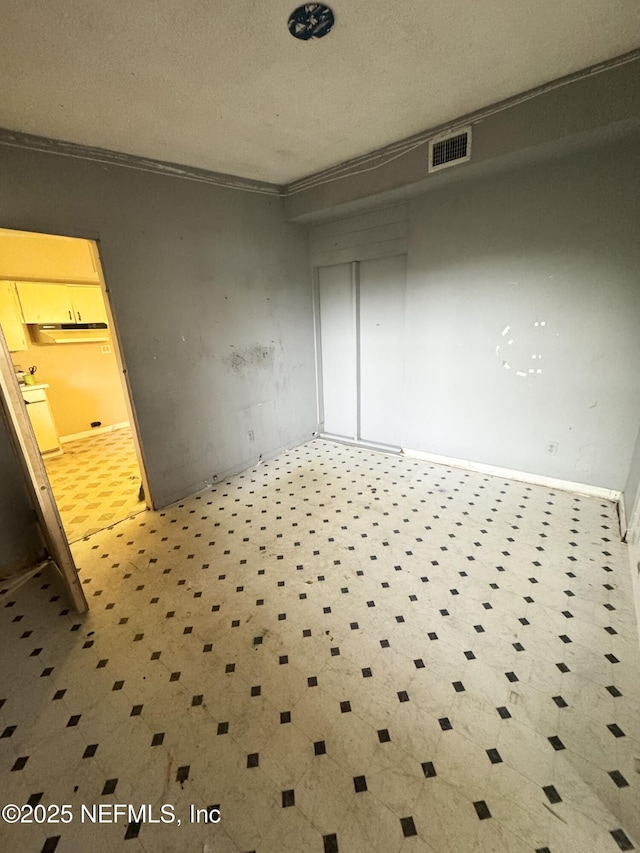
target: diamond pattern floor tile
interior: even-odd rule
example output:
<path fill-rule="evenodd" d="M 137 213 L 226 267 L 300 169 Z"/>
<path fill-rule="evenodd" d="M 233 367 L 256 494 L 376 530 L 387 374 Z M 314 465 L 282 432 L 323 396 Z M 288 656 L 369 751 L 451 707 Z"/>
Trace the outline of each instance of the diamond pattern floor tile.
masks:
<path fill-rule="evenodd" d="M 70 611 L 50 571 L 0 602 L 0 777 L 3 802 L 72 804 L 74 822 L 47 826 L 0 824 L 4 845 L 21 851 L 126 850 L 204 850 L 234 853 L 406 853 L 563 853 L 632 850 L 639 836 L 640 660 L 625 544 L 620 542 L 614 505 L 608 502 L 316 440 L 158 512 L 145 512 L 73 543 L 91 610 L 84 618 Z M 79 821 L 81 804 L 171 805 L 177 821 L 169 825 L 125 818 L 98 827 Z M 104 466 L 86 470 L 94 451 L 78 448 L 77 468 L 62 486 L 85 475 L 82 494 Z M 191 808 L 220 807 L 219 824 L 191 823 Z M 113 434 L 109 453 L 122 457 L 126 435 Z M 65 512 L 89 515 L 69 496 Z M 111 512 L 92 495 L 96 518 Z M 115 464 L 105 480 L 129 469 Z"/>
<path fill-rule="evenodd" d="M 69 542 L 75 541 L 145 510 L 145 502 L 138 500 L 141 482 L 136 453 L 130 428 L 124 428 L 65 443 L 61 456 L 44 457 L 47 472 Z"/>

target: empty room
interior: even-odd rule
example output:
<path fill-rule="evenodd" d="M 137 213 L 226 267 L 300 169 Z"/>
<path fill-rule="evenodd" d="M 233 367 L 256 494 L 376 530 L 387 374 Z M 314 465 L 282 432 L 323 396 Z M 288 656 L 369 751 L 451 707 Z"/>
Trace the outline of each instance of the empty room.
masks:
<path fill-rule="evenodd" d="M 640 849 L 640 41 L 640 9 L 632 0 L 514 3 L 334 2 L 329 5 L 237 2 L 41 3 L 6 0 L 0 17 L 0 848 L 28 853 L 103 851 L 242 853 L 611 853 Z"/>

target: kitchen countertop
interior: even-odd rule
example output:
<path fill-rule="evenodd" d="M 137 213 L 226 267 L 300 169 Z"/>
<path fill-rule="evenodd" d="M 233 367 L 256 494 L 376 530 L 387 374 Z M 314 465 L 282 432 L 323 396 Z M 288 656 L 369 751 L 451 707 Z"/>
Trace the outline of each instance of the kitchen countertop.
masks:
<path fill-rule="evenodd" d="M 20 384 L 21 391 L 30 390 L 40 390 L 49 388 L 49 384 L 45 383 L 32 384 L 28 384 L 24 383 L 25 384 Z"/>

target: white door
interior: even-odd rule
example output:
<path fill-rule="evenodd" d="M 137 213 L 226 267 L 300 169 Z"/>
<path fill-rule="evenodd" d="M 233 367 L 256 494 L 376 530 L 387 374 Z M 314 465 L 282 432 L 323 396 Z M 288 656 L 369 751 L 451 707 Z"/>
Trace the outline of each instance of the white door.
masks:
<path fill-rule="evenodd" d="M 405 297 L 406 281 L 406 254 L 361 262 L 359 266 L 360 363 L 360 437 L 363 441 L 400 447 L 404 348 Z"/>
<path fill-rule="evenodd" d="M 403 381 L 406 272 L 406 254 L 378 259 L 318 268 L 322 394 L 324 410 L 324 432 L 330 435 L 398 448 L 402 446 L 401 424 Z"/>
<path fill-rule="evenodd" d="M 355 287 L 352 275 L 352 265 L 348 263 L 319 268 L 318 272 L 321 346 L 322 393 L 324 416 L 324 433 L 353 439 L 357 437 L 357 363 Z"/>

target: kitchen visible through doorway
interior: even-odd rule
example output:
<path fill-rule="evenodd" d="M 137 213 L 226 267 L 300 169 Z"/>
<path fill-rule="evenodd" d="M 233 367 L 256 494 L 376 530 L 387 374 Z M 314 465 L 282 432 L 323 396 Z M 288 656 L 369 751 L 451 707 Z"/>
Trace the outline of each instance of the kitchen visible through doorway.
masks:
<path fill-rule="evenodd" d="M 128 388 L 123 377 L 122 359 L 104 282 L 97 245 L 93 240 L 0 229 L 0 320 L 29 417 L 44 462 L 67 539 L 73 542 L 143 511 L 147 506 L 137 437 Z"/>

